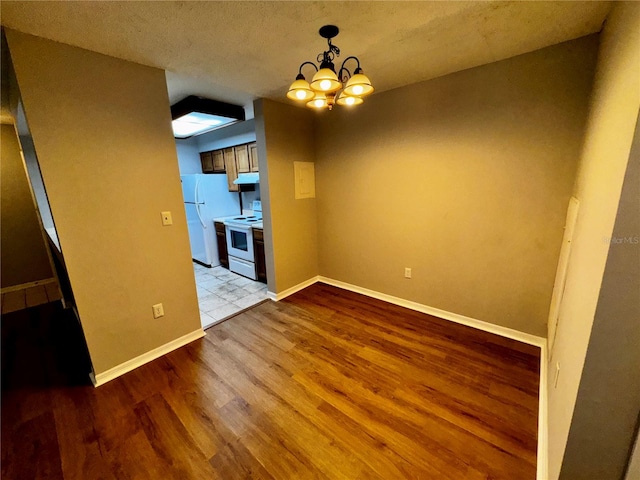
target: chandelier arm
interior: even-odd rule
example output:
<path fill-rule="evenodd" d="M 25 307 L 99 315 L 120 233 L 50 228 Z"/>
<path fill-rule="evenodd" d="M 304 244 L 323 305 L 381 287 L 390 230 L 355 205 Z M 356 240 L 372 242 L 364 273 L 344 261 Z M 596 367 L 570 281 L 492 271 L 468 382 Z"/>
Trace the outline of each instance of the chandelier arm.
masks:
<path fill-rule="evenodd" d="M 358 74 L 361 69 L 360 66 L 360 62 L 358 58 L 354 56 L 348 56 L 342 63 L 340 70 L 341 73 L 343 69 L 347 71 L 348 73 L 348 71 L 344 66 L 350 59 L 354 59 L 357 63 L 357 66 L 355 70 L 354 69 L 354 74 Z"/>
<path fill-rule="evenodd" d="M 339 72 L 338 76 L 340 80 L 343 84 L 346 83 L 351 76 L 351 74 L 349 70 L 343 66 L 342 66 Z M 343 71 L 346 72 L 346 76 L 343 76 Z M 343 64 L 344 66 L 344 61 Z"/>
<path fill-rule="evenodd" d="M 299 75 L 303 74 L 302 73 L 302 68 L 307 64 L 312 65 L 316 71 L 316 72 L 318 71 L 318 67 L 315 64 L 315 63 L 308 61 L 306 61 L 301 64 L 299 68 Z"/>

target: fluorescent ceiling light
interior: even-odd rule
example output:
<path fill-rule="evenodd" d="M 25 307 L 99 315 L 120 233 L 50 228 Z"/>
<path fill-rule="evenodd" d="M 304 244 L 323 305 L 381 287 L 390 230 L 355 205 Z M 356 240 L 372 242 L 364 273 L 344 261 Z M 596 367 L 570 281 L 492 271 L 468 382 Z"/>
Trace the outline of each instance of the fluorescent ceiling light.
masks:
<path fill-rule="evenodd" d="M 197 112 L 193 112 L 171 121 L 175 138 L 186 138 L 195 135 L 207 132 L 238 120 L 235 119 L 202 113 Z"/>
<path fill-rule="evenodd" d="M 237 122 L 245 119 L 244 111 L 243 107 L 228 104 L 195 96 L 188 96 L 171 107 L 173 121 L 172 122 L 174 137 L 182 139 L 208 132 Z"/>

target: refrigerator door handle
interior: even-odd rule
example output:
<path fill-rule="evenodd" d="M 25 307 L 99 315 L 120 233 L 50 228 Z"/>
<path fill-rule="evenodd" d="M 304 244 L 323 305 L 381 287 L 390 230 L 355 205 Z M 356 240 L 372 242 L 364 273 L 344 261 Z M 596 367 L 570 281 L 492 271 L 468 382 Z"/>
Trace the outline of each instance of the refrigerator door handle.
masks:
<path fill-rule="evenodd" d="M 207 229 L 207 227 L 200 213 L 200 204 L 198 203 L 195 204 L 196 208 L 196 212 L 200 221 L 201 225 L 202 225 L 203 229 Z"/>
<path fill-rule="evenodd" d="M 196 179 L 194 197 L 196 209 L 196 212 L 203 229 L 207 229 L 207 227 L 204 221 L 200 212 L 200 205 L 198 197 L 199 187 L 200 177 L 197 177 Z"/>

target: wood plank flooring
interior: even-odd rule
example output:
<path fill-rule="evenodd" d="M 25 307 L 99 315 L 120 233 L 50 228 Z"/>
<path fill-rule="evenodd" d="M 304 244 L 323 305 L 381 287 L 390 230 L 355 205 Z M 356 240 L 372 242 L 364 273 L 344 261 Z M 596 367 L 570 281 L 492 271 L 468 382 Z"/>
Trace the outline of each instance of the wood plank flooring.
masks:
<path fill-rule="evenodd" d="M 96 389 L 76 383 L 87 369 L 78 335 L 51 335 L 54 326 L 63 323 L 60 310 L 32 313 L 30 318 L 3 317 L 2 473 L 2 478 L 127 479 L 179 478 L 184 479 L 535 479 L 539 349 L 318 283 L 278 303 L 266 302 L 206 331 L 207 336 Z M 80 362 L 69 361 L 75 344 Z M 73 330 L 73 320 L 65 328 Z"/>

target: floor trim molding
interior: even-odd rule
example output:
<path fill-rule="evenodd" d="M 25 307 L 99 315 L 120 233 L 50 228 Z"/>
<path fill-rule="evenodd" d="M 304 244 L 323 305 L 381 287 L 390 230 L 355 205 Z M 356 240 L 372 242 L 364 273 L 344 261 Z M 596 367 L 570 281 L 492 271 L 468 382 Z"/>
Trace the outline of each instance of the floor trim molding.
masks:
<path fill-rule="evenodd" d="M 34 281 L 12 286 L 6 287 L 0 289 L 0 294 L 3 294 L 16 291 L 25 290 L 32 287 L 44 285 L 56 282 L 56 279 L 52 277 L 52 278 Z"/>
<path fill-rule="evenodd" d="M 548 374 L 548 368 L 547 351 L 548 347 L 547 340 L 545 339 L 541 347 L 540 358 L 540 374 L 539 397 L 538 428 L 537 459 L 537 480 L 548 480 L 548 392 L 547 388 Z"/>
<path fill-rule="evenodd" d="M 321 277 L 315 276 L 304 281 L 300 283 L 277 294 L 270 291 L 266 292 L 269 298 L 274 301 L 279 301 L 305 288 L 318 282 Z"/>
<path fill-rule="evenodd" d="M 98 387 L 130 371 L 154 360 L 193 341 L 206 336 L 202 328 L 201 328 L 169 342 L 163 345 L 101 373 L 94 375 L 94 372 L 90 373 L 90 378 L 95 388 Z"/>
<path fill-rule="evenodd" d="M 394 304 L 400 306 L 468 326 L 481 330 L 542 348 L 546 343 L 546 339 L 509 328 L 457 314 L 404 299 L 329 278 L 320 276 L 318 281 L 347 290 Z"/>

